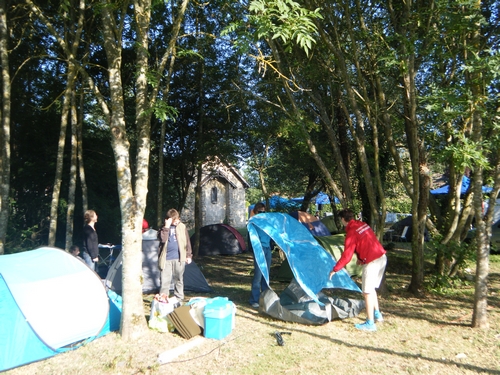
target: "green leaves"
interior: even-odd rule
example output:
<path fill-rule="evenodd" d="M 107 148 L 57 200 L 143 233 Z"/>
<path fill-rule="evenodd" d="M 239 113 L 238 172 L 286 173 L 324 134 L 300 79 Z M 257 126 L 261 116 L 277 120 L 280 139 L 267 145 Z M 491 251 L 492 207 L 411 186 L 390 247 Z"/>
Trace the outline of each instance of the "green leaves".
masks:
<path fill-rule="evenodd" d="M 315 42 L 314 34 L 318 31 L 313 21 L 315 19 L 322 19 L 319 8 L 311 11 L 300 6 L 300 4 L 291 0 L 277 0 L 273 1 L 261 0 L 255 0 L 250 3 L 249 9 L 252 14 L 249 19 L 256 29 L 256 35 L 258 39 L 264 38 L 279 39 L 283 42 L 288 52 L 291 52 L 294 42 L 308 54 Z"/>
<path fill-rule="evenodd" d="M 463 170 L 468 167 L 479 166 L 486 170 L 491 168 L 489 161 L 482 150 L 488 150 L 487 142 L 482 142 L 482 144 L 478 144 L 462 134 L 459 134 L 460 141 L 448 146 L 444 148 L 443 154 L 447 159 L 452 160 L 455 166 Z"/>
<path fill-rule="evenodd" d="M 158 100 L 155 104 L 155 105 L 151 110 L 146 113 L 148 115 L 152 112 L 154 113 L 155 117 L 162 121 L 164 121 L 171 120 L 175 122 L 175 121 L 178 116 L 178 110 L 174 107 L 170 106 L 165 102 L 161 100 Z"/>

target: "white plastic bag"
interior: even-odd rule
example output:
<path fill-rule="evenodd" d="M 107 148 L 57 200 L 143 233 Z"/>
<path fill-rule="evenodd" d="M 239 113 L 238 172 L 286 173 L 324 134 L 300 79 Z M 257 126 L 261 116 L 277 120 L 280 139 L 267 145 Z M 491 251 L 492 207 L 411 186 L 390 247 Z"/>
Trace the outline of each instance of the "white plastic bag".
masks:
<path fill-rule="evenodd" d="M 152 329 L 156 330 L 160 332 L 173 332 L 175 328 L 168 316 L 174 309 L 180 305 L 176 298 L 172 298 L 167 302 L 158 301 L 155 297 L 151 304 L 151 309 L 149 321 L 148 325 Z"/>

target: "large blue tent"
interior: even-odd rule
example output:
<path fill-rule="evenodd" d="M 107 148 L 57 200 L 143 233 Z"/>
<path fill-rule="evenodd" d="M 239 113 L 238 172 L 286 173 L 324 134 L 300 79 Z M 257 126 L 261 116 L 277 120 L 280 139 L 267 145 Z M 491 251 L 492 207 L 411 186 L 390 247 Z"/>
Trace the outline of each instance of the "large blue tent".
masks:
<path fill-rule="evenodd" d="M 324 288 L 336 288 L 345 289 L 357 292 L 362 292 L 344 269 L 335 274 L 331 280 L 328 276 L 336 262 L 332 255 L 320 245 L 307 228 L 288 214 L 276 213 L 263 213 L 253 216 L 249 221 L 247 227 L 256 262 L 262 273 L 268 285 L 270 285 L 270 274 L 261 243 L 264 239 L 258 236 L 269 236 L 283 252 L 287 259 L 294 277 L 295 291 L 299 288 L 313 304 L 307 303 L 308 319 L 301 320 L 303 316 L 292 321 L 322 323 L 332 317 L 317 316 L 312 317 L 312 304 L 317 315 L 329 310 L 324 306 L 328 303 L 318 295 Z M 271 289 L 261 294 L 260 304 L 264 313 L 290 321 L 292 314 L 285 313 L 286 307 L 281 305 L 274 295 L 270 296 Z M 297 304 L 293 304 L 295 311 L 302 309 L 297 308 Z"/>
<path fill-rule="evenodd" d="M 332 255 L 325 250 L 302 224 L 289 215 L 280 213 L 266 213 L 253 216 L 249 221 L 247 227 L 257 263 L 269 285 L 269 272 L 257 230 L 258 228 L 272 239 L 286 255 L 295 278 L 307 294 L 313 299 L 324 288 L 341 288 L 356 291 L 360 291 L 359 287 L 352 281 L 348 273 L 343 269 L 334 275 L 331 281 L 327 276 L 336 263 Z"/>
<path fill-rule="evenodd" d="M 461 191 L 461 195 L 463 195 L 467 193 L 470 187 L 470 185 L 471 181 L 469 177 L 465 176 L 462 177 Z M 450 189 L 450 188 L 449 184 L 442 186 L 439 188 L 431 190 L 430 193 L 434 195 L 441 195 L 448 194 Z M 482 189 L 483 193 L 489 193 L 493 190 L 492 189 L 491 187 L 483 186 Z"/>

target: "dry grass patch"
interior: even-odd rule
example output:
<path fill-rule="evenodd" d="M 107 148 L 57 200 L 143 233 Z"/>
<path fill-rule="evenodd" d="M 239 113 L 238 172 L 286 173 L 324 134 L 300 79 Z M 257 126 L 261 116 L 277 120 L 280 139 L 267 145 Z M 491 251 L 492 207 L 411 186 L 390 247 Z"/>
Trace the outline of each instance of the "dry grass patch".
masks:
<path fill-rule="evenodd" d="M 209 257 L 200 258 L 196 261 L 215 292 L 209 297 L 226 296 L 236 304 L 236 326 L 232 333 L 222 341 L 204 339 L 203 343 L 178 357 L 174 362 L 161 365 L 156 361 L 160 353 L 184 344 L 188 341 L 176 334 L 165 334 L 149 331 L 137 342 L 124 342 L 116 332 L 96 340 L 74 351 L 6 372 L 10 375 L 29 374 L 209 374 L 325 374 L 338 373 L 363 374 L 500 374 L 500 320 L 498 292 L 500 285 L 500 256 L 492 256 L 491 266 L 489 319 L 491 328 L 487 331 L 471 329 L 473 286 L 466 286 L 447 295 L 428 294 L 417 298 L 405 291 L 409 282 L 408 249 L 395 249 L 389 253 L 389 265 L 387 275 L 388 292 L 381 296 L 381 307 L 385 320 L 376 333 L 360 332 L 354 329 L 354 324 L 364 320 L 364 312 L 357 318 L 331 322 L 321 326 L 310 326 L 278 321 L 259 314 L 248 306 L 251 277 L 252 261 L 249 255 Z M 272 333 L 276 331 L 292 333 L 283 335 L 286 344 L 280 347 Z M 286 284 L 274 281 L 271 286 L 278 292 L 285 288 Z M 146 317 L 152 296 L 144 296 Z M 276 267 L 280 261 L 277 255 L 273 260 Z"/>

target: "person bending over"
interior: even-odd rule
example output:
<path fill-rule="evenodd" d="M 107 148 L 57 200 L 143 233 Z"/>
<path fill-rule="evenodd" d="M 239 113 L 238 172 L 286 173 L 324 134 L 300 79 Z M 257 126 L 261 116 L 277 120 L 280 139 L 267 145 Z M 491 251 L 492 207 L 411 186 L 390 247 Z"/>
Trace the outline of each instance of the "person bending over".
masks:
<path fill-rule="evenodd" d="M 342 269 L 345 265 L 349 263 L 355 252 L 357 257 L 357 264 L 362 264 L 362 290 L 365 302 L 367 318 L 365 323 L 355 325 L 356 329 L 368 331 L 376 331 L 376 327 L 375 322 L 383 322 L 383 317 L 380 311 L 376 289 L 380 286 L 387 262 L 386 252 L 369 225 L 361 221 L 355 220 L 353 211 L 349 209 L 344 209 L 339 212 L 340 219 L 346 230 L 346 235 L 344 249 L 342 255 L 332 270 L 329 275 L 330 280 L 334 274 Z"/>

